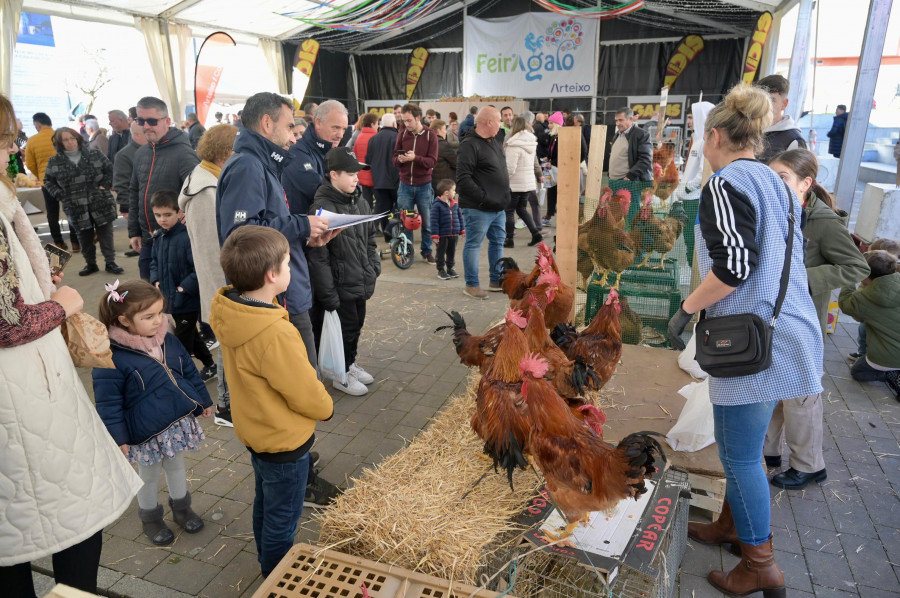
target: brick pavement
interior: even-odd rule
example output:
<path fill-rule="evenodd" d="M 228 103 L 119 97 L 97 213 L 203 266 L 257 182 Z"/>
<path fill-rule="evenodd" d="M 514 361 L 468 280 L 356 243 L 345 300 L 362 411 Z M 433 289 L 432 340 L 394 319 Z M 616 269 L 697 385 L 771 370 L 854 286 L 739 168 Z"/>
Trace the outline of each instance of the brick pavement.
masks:
<path fill-rule="evenodd" d="M 842 315 L 837 334 L 829 337 L 826 348 L 825 405 L 825 455 L 829 479 L 798 494 L 772 490 L 774 544 L 792 596 L 854 596 L 878 598 L 900 595 L 900 449 L 900 405 L 883 384 L 860 384 L 850 379 L 845 356 L 855 348 L 855 325 Z M 316 449 L 321 455 L 321 476 L 344 487 L 363 470 L 401 448 L 437 414 L 447 399 L 463 389 L 468 370 L 458 363 L 447 333 L 433 334 L 434 328 L 449 322 L 438 307 L 461 310 L 474 331 L 480 331 L 504 314 L 505 303 L 499 293 L 481 302 L 462 295 L 462 281 L 437 281 L 434 268 L 418 260 L 409 271 L 401 271 L 385 260 L 375 295 L 369 303 L 367 322 L 360 345 L 360 363 L 377 378 L 366 397 L 349 397 L 329 387 L 335 400 L 335 417 L 318 427 Z M 198 535 L 180 534 L 172 547 L 154 548 L 142 534 L 134 505 L 116 524 L 105 529 L 100 575 L 101 594 L 119 597 L 249 597 L 261 582 L 252 536 L 251 509 L 254 482 L 247 452 L 230 429 L 202 421 L 208 437 L 201 450 L 187 454 L 188 481 L 196 509 L 207 524 Z M 680 597 L 722 596 L 703 579 L 711 569 L 732 566 L 737 559 L 721 549 L 689 542 L 680 577 Z M 94 313 L 106 277 L 101 274 L 81 279 L 75 274 L 84 265 L 78 255 L 69 266 L 67 282 L 84 293 L 88 311 Z M 38 595 L 52 587 L 50 558 L 34 562 Z M 313 521 L 303 516 L 296 540 L 316 542 L 318 533 Z M 120 257 L 119 263 L 127 269 L 121 280 L 137 277 L 137 259 Z M 533 254 L 531 248 L 519 247 L 507 252 L 525 265 Z M 115 235 L 120 252 L 127 241 L 120 226 Z M 486 257 L 482 256 L 482 285 L 487 284 Z M 90 374 L 86 370 L 81 375 L 90 393 Z M 160 503 L 165 504 L 165 483 L 161 481 Z"/>

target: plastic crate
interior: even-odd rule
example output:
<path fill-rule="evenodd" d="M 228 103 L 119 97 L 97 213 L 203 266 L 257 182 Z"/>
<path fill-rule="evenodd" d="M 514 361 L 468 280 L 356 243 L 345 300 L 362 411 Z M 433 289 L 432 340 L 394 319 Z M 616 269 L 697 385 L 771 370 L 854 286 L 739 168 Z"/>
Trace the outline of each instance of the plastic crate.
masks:
<path fill-rule="evenodd" d="M 504 589 L 512 583 L 512 591 L 522 598 L 592 598 L 610 595 L 620 598 L 670 598 L 677 586 L 678 572 L 687 544 L 687 526 L 690 501 L 688 474 L 678 470 L 668 469 L 662 483 L 677 489 L 677 498 L 669 509 L 666 505 L 665 521 L 660 532 L 644 528 L 638 530 L 632 547 L 624 557 L 610 584 L 606 574 L 582 564 L 572 558 L 545 551 L 533 552 L 518 559 L 508 575 L 502 578 L 495 589 Z M 650 554 L 639 544 L 652 542 L 653 546 Z M 652 499 L 647 509 L 660 507 Z"/>
<path fill-rule="evenodd" d="M 380 563 L 307 544 L 297 544 L 288 553 L 253 595 L 253 598 L 363 598 L 367 596 L 371 598 L 495 598 L 497 593 L 490 590 L 481 590 L 464 584 L 454 583 L 386 564 Z"/>

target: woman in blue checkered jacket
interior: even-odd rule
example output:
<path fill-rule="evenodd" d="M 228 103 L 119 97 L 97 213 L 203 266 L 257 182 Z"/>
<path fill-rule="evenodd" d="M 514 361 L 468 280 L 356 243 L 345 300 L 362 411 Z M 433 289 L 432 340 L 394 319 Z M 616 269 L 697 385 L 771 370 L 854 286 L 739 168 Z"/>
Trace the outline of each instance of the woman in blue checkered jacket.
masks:
<path fill-rule="evenodd" d="M 707 317 L 754 313 L 769 322 L 778 295 L 789 227 L 789 209 L 799 224 L 801 208 L 775 173 L 754 158 L 763 147 L 763 129 L 771 123 L 771 103 L 767 92 L 740 84 L 710 113 L 706 122 L 704 154 L 715 172 L 703 189 L 698 218 L 699 233 L 706 247 L 698 246 L 698 261 L 704 280 L 686 299 L 668 326 L 674 344 L 694 314 L 705 308 Z M 722 592 L 740 595 L 763 591 L 765 598 L 784 598 L 784 576 L 774 560 L 770 529 L 770 497 L 762 457 L 763 441 L 774 407 L 781 400 L 821 393 L 822 344 L 815 309 L 807 289 L 800 225 L 795 226 L 787 295 L 773 333 L 771 367 L 749 376 L 721 378 L 710 377 L 709 389 L 713 407 L 715 435 L 727 483 L 722 515 L 712 524 L 689 523 L 689 537 L 702 543 L 726 544 L 740 550 L 742 560 L 731 572 L 712 571 L 707 579 Z"/>

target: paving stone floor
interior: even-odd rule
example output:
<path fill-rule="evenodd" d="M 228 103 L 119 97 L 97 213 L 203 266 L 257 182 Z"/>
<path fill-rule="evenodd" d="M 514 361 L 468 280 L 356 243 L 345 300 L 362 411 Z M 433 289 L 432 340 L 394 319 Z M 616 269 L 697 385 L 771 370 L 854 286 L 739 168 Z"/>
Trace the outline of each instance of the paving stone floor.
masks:
<path fill-rule="evenodd" d="M 900 595 L 900 448 L 900 405 L 884 384 L 861 384 L 851 380 L 845 356 L 855 349 L 855 324 L 842 315 L 837 332 L 827 339 L 825 371 L 825 455 L 829 479 L 802 492 L 784 492 L 772 487 L 773 529 L 778 561 L 785 573 L 790 596 L 881 598 Z M 385 260 L 361 340 L 359 362 L 377 378 L 366 397 L 352 397 L 333 390 L 335 417 L 318 426 L 316 448 L 321 455 L 321 476 L 345 487 L 355 475 L 406 445 L 440 410 L 447 399 L 463 389 L 467 370 L 459 364 L 447 333 L 433 334 L 434 328 L 449 321 L 439 308 L 460 310 L 476 332 L 504 315 L 504 297 L 493 292 L 487 301 L 477 301 L 462 295 L 462 281 L 437 281 L 434 268 L 418 260 L 410 270 L 401 271 Z M 247 451 L 230 430 L 202 420 L 208 438 L 201 449 L 187 454 L 188 481 L 195 507 L 207 523 L 202 533 L 180 534 L 172 547 L 154 548 L 142 534 L 135 505 L 114 525 L 105 530 L 100 575 L 101 594 L 118 597 L 250 597 L 261 582 L 252 535 L 251 512 L 253 477 Z M 679 596 L 694 598 L 721 596 L 703 579 L 710 570 L 735 565 L 737 558 L 720 549 L 689 542 L 680 575 Z M 68 268 L 66 281 L 84 294 L 88 311 L 95 313 L 105 277 L 101 274 L 83 278 L 76 276 L 83 263 L 77 255 Z M 52 587 L 50 558 L 33 563 L 39 596 Z M 296 540 L 316 542 L 317 531 L 305 510 Z M 518 233 L 521 246 L 507 252 L 526 265 L 534 252 L 523 245 L 528 234 Z M 137 258 L 118 258 L 126 272 L 120 279 L 137 278 Z M 125 250 L 125 235 L 120 225 L 116 234 L 118 251 Z M 487 285 L 486 257 L 482 256 L 482 285 Z M 90 373 L 81 375 L 90 393 Z M 161 481 L 161 503 L 165 504 L 165 483 Z"/>

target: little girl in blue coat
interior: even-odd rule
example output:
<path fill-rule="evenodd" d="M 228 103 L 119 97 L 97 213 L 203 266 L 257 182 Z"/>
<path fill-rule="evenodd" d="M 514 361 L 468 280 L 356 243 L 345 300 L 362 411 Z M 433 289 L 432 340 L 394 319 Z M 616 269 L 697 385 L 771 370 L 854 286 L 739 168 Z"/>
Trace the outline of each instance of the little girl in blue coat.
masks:
<path fill-rule="evenodd" d="M 197 449 L 205 436 L 195 416 L 210 417 L 212 401 L 193 361 L 180 341 L 169 332 L 163 297 L 159 289 L 145 281 L 130 281 L 119 285 L 118 279 L 102 297 L 99 310 L 100 320 L 108 327 L 115 369 L 95 369 L 92 374 L 97 411 L 115 441 L 130 461 L 136 464 L 144 485 L 137 495 L 139 516 L 145 533 L 156 546 L 168 545 L 174 541 L 174 535 L 163 521 L 163 507 L 157 503 L 159 471 L 165 472 L 173 518 L 189 534 L 203 529 L 203 521 L 191 508 L 191 498 L 188 492 L 183 451 Z"/>

